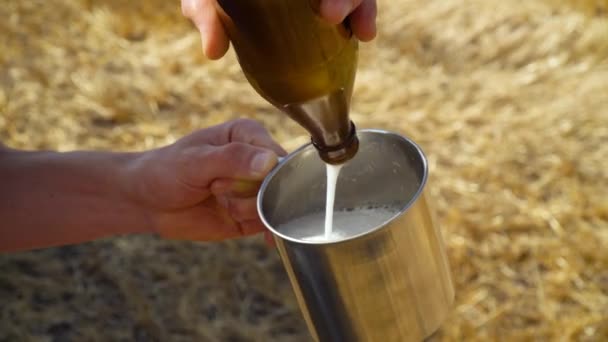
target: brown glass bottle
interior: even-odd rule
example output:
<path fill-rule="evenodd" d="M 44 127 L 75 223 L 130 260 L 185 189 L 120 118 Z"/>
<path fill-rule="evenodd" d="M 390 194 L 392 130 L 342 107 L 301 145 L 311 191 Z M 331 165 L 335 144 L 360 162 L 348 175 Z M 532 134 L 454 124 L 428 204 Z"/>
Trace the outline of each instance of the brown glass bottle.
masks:
<path fill-rule="evenodd" d="M 343 163 L 354 156 L 358 148 L 355 126 L 349 118 L 350 101 L 356 72 L 358 43 L 347 25 L 330 25 L 317 16 L 318 0 L 218 0 L 218 12 L 237 55 L 239 63 L 249 82 L 261 96 L 295 120 L 311 134 L 312 141 L 324 161 L 333 164 Z"/>

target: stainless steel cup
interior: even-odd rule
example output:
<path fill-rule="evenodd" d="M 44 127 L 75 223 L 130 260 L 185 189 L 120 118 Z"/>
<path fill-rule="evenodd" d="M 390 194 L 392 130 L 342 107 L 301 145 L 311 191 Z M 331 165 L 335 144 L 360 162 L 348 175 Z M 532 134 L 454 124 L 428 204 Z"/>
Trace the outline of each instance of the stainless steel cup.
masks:
<path fill-rule="evenodd" d="M 420 148 L 411 141 L 395 133 L 376 130 L 359 130 L 360 151 L 342 170 L 338 181 L 335 206 L 336 210 L 368 206 L 397 208 L 396 214 L 388 217 L 384 223 L 355 233 L 343 240 L 322 243 L 303 240 L 287 228 L 292 220 L 316 212 L 325 212 L 326 168 L 312 145 L 306 145 L 286 157 L 265 180 L 258 196 L 258 211 L 264 223 L 273 233 L 277 247 L 312 337 L 317 341 L 344 342 L 363 341 L 367 342 L 418 341 L 425 339 L 437 330 L 447 315 L 454 300 L 454 290 L 440 231 L 434 221 L 423 190 L 428 176 L 427 160 Z M 319 234 L 325 227 L 319 226 Z"/>

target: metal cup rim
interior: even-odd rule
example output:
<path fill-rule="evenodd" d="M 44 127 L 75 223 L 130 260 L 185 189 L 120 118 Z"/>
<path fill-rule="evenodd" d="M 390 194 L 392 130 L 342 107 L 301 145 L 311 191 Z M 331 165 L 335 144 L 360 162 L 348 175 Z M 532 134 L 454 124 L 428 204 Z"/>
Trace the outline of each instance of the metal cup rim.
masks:
<path fill-rule="evenodd" d="M 280 232 L 276 229 L 267 221 L 262 209 L 262 205 L 265 191 L 274 177 L 280 170 L 285 165 L 303 151 L 313 146 L 310 142 L 301 146 L 284 157 L 280 158 L 278 163 L 265 178 L 258 192 L 256 205 L 259 217 L 267 229 L 274 235 L 291 242 L 300 244 L 319 245 L 328 245 L 345 243 L 373 233 L 384 228 L 391 222 L 398 218 L 410 209 L 418 200 L 422 194 L 427 182 L 429 171 L 427 158 L 420 146 L 412 140 L 405 136 L 396 132 L 378 129 L 360 129 L 357 133 L 372 133 L 386 135 L 392 135 L 414 147 L 421 159 L 423 170 L 423 175 L 418 189 L 408 202 L 397 212 L 385 221 L 366 231 L 343 239 L 328 241 L 307 241 L 291 237 Z"/>

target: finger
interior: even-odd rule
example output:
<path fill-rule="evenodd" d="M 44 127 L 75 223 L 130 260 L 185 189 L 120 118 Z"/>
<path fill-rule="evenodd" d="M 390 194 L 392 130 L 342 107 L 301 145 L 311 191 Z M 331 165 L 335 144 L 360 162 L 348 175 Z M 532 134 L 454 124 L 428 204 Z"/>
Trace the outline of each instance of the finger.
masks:
<path fill-rule="evenodd" d="M 320 7 L 320 13 L 323 18 L 327 21 L 332 24 L 338 24 L 342 22 L 350 13 L 360 5 L 362 0 L 322 0 Z"/>
<path fill-rule="evenodd" d="M 276 243 L 271 232 L 267 231 L 264 234 L 264 238 L 266 242 L 269 247 L 276 247 Z"/>
<path fill-rule="evenodd" d="M 217 179 L 227 178 L 252 181 L 261 181 L 278 162 L 277 155 L 272 151 L 265 148 L 255 146 L 243 143 L 234 142 L 220 146 L 202 145 L 184 149 L 178 157 L 178 165 L 176 165 L 178 171 L 179 179 L 187 185 L 195 187 L 208 187 Z"/>
<path fill-rule="evenodd" d="M 268 131 L 262 124 L 255 120 L 242 118 L 240 119 L 232 120 L 222 124 L 209 128 L 207 134 L 207 139 L 209 143 L 218 144 L 226 144 L 232 142 L 240 142 L 270 149 L 280 156 L 283 156 L 287 154 L 285 150 L 277 143 L 273 139 Z"/>
<path fill-rule="evenodd" d="M 370 41 L 374 39 L 376 35 L 376 26 L 377 6 L 375 0 L 363 0 L 360 6 L 350 15 L 351 23 L 351 27 L 356 37 L 362 41 Z"/>
<path fill-rule="evenodd" d="M 259 220 L 252 220 L 244 222 L 240 224 L 243 235 L 248 236 L 257 234 L 263 232 L 267 231 L 265 227 L 262 222 L 258 219 Z"/>
<path fill-rule="evenodd" d="M 213 60 L 221 58 L 227 52 L 229 45 L 229 40 L 218 15 L 215 6 L 215 0 L 182 0 L 182 11 L 185 16 L 190 18 L 200 32 L 203 49 L 204 53 L 208 58 Z"/>
<path fill-rule="evenodd" d="M 229 122 L 231 141 L 249 143 L 253 145 L 267 148 L 272 150 L 279 156 L 285 156 L 287 153 L 272 137 L 266 128 L 260 122 L 250 119 L 239 119 Z"/>
<path fill-rule="evenodd" d="M 260 220 L 257 211 L 257 203 L 255 197 L 245 198 L 238 198 L 223 196 L 218 197 L 218 202 L 227 210 L 229 214 L 232 219 L 238 222 L 245 222 L 255 220 Z"/>
<path fill-rule="evenodd" d="M 219 179 L 214 181 L 211 185 L 211 192 L 216 196 L 228 196 L 240 198 L 245 198 L 255 196 L 258 192 L 261 185 L 261 181 L 254 181 L 231 179 Z"/>
<path fill-rule="evenodd" d="M 192 18 L 193 14 L 197 12 L 201 7 L 201 0 L 181 0 L 181 5 L 182 15 L 188 18 Z"/>
<path fill-rule="evenodd" d="M 228 211 L 218 204 L 211 205 L 210 202 L 215 202 L 215 198 L 200 205 L 178 211 L 167 212 L 158 217 L 158 227 L 157 231 L 161 237 L 166 239 L 181 240 L 206 241 L 217 241 L 236 237 L 242 235 L 241 227 L 236 221 L 232 219 Z"/>
<path fill-rule="evenodd" d="M 214 148 L 206 153 L 207 161 L 205 167 L 214 179 L 223 178 L 228 178 L 253 181 L 261 181 L 278 162 L 278 157 L 274 152 L 265 148 L 259 147 L 244 143 L 236 142 L 231 142 L 229 144 Z"/>
<path fill-rule="evenodd" d="M 183 143 L 189 145 L 209 144 L 218 146 L 227 144 L 233 142 L 239 142 L 269 149 L 273 151 L 279 156 L 283 156 L 288 153 L 277 143 L 273 139 L 270 134 L 262 124 L 255 120 L 242 118 L 233 120 L 197 131 L 182 139 Z"/>

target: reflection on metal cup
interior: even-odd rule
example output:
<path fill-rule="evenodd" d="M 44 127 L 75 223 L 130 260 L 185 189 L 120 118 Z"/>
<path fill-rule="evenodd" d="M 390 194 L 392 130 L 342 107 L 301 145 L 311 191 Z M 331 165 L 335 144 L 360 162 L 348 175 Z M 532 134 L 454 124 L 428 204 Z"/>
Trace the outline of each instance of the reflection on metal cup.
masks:
<path fill-rule="evenodd" d="M 313 146 L 306 145 L 286 157 L 265 180 L 258 196 L 258 211 L 264 223 L 271 231 L 311 334 L 315 340 L 323 342 L 356 341 L 420 341 L 433 334 L 439 327 L 449 312 L 454 300 L 454 290 L 441 234 L 435 222 L 424 191 L 428 175 L 428 166 L 425 156 L 417 145 L 398 134 L 376 130 L 362 130 L 358 133 L 360 141 L 360 152 L 343 168 L 338 181 L 335 206 L 337 210 L 370 206 L 394 208 L 395 212 L 380 224 L 368 227 L 347 227 L 342 231 L 344 238 L 331 241 L 312 241 L 300 238 L 286 227 L 295 219 L 311 214 L 324 211 L 326 182 L 325 165 L 319 158 Z"/>

